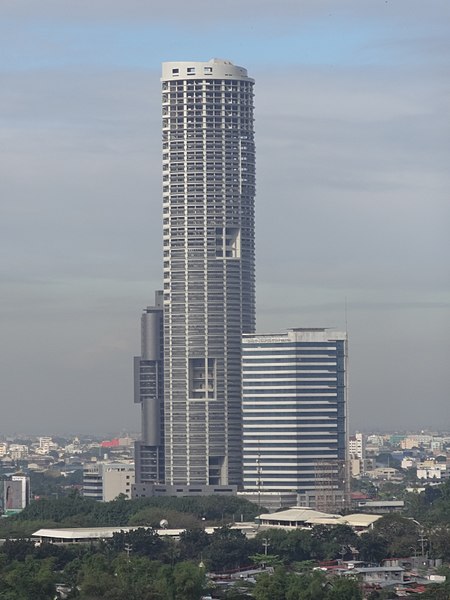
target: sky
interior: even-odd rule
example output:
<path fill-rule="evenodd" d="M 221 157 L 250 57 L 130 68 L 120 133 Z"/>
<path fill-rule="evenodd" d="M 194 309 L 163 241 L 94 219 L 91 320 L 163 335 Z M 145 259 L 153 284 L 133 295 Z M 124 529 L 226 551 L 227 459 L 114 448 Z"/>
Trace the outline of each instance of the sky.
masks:
<path fill-rule="evenodd" d="M 349 330 L 349 413 L 351 430 L 450 429 L 449 391 L 450 337 L 450 79 L 450 3 L 446 0 L 238 0 L 172 0 L 171 4 L 137 0 L 1 0 L 0 15 L 0 434 L 122 433 L 139 431 L 140 413 L 133 403 L 132 357 L 140 351 L 140 314 L 162 282 L 160 62 L 225 58 L 245 67 L 255 79 L 255 124 L 257 151 L 257 331 L 279 332 L 292 327 L 332 327 Z"/>

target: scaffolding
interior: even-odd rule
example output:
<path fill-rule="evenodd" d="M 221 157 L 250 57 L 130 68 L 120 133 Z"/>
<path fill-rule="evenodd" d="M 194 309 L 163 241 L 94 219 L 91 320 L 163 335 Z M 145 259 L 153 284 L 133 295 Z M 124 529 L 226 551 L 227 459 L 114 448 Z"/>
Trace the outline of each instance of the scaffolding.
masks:
<path fill-rule="evenodd" d="M 346 462 L 342 460 L 329 461 L 323 460 L 315 463 L 315 468 L 314 472 L 315 478 L 315 504 L 314 508 L 318 511 L 328 513 L 341 512 L 347 508 L 349 499 L 347 469 Z"/>

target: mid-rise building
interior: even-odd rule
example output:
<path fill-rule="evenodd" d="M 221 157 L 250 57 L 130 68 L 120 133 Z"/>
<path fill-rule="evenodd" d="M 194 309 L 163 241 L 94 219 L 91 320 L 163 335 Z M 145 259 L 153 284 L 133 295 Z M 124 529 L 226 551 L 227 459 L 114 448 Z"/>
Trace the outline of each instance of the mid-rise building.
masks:
<path fill-rule="evenodd" d="M 208 62 L 168 62 L 163 64 L 162 81 L 163 177 L 164 356 L 164 407 L 165 483 L 169 485 L 240 485 L 242 476 L 241 365 L 241 335 L 255 331 L 255 281 L 254 220 L 255 164 L 253 121 L 253 82 L 246 70 L 227 61 L 214 59 Z"/>
<path fill-rule="evenodd" d="M 83 496 L 89 498 L 106 502 L 113 500 L 122 494 L 131 499 L 132 486 L 135 482 L 135 472 L 133 464 L 125 463 L 98 463 L 85 463 L 83 470 Z"/>
<path fill-rule="evenodd" d="M 25 459 L 28 456 L 29 452 L 29 447 L 23 444 L 10 444 L 9 449 L 9 454 L 12 459 L 16 461 Z"/>
<path fill-rule="evenodd" d="M 358 477 L 364 474 L 365 470 L 365 441 L 362 433 L 356 433 L 355 435 L 349 436 L 348 443 L 348 455 L 351 475 L 354 477 Z"/>
<path fill-rule="evenodd" d="M 53 450 L 57 448 L 57 446 L 53 441 L 51 437 L 46 436 L 44 437 L 39 437 L 39 445 L 37 449 L 36 447 L 36 453 L 44 455 L 49 454 L 50 450 Z"/>
<path fill-rule="evenodd" d="M 358 458 L 362 460 L 364 459 L 364 437 L 362 433 L 356 433 L 356 434 L 349 436 L 348 447 L 348 453 L 351 458 Z"/>
<path fill-rule="evenodd" d="M 29 504 L 31 496 L 30 481 L 29 477 L 21 473 L 17 473 L 3 481 L 3 510 L 6 515 L 14 514 L 21 511 Z"/>
<path fill-rule="evenodd" d="M 299 504 L 329 510 L 334 507 L 343 507 L 347 483 L 347 334 L 321 328 L 307 329 L 299 328 L 289 330 L 285 333 L 264 335 L 245 335 L 243 339 L 243 431 L 244 491 L 255 496 L 267 493 L 275 494 L 297 495 Z"/>

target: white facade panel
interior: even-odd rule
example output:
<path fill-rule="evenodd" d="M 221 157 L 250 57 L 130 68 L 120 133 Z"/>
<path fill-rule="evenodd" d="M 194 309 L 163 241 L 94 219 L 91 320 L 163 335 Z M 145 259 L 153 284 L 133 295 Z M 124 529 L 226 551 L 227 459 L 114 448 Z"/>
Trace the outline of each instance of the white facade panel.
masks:
<path fill-rule="evenodd" d="M 331 487 L 336 490 L 343 487 L 341 464 L 345 464 L 347 447 L 346 419 L 347 373 L 347 334 L 323 329 L 305 330 L 289 330 L 285 335 L 248 335 L 243 337 L 243 438 L 244 490 L 249 493 L 258 491 L 262 493 L 287 491 L 303 494 L 315 489 L 320 483 L 321 472 L 326 464 L 333 479 Z"/>

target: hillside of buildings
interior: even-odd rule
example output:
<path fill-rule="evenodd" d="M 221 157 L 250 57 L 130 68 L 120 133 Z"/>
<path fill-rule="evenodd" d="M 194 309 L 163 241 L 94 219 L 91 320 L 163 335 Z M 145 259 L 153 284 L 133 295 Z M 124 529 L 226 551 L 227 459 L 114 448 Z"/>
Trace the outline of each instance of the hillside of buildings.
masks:
<path fill-rule="evenodd" d="M 69 597 L 88 598 L 198 598 L 212 594 L 213 598 L 274 600 L 392 598 L 407 588 L 410 597 L 449 599 L 448 583 L 443 582 L 450 559 L 450 481 L 447 467 L 450 439 L 446 434 L 422 434 L 359 434 L 351 437 L 349 450 L 352 473 L 351 504 L 339 512 L 384 514 L 369 531 L 357 532 L 344 525 L 261 529 L 252 538 L 226 526 L 243 521 L 252 522 L 264 509 L 264 493 L 259 506 L 236 496 L 211 496 L 131 498 L 134 439 L 126 437 L 107 440 L 50 438 L 10 439 L 0 444 L 0 466 L 6 488 L 14 478 L 29 481 L 29 496 L 22 510 L 9 511 L 9 517 L 0 519 L 0 538 L 9 539 L 0 549 L 0 597 L 13 599 Z M 165 519 L 169 527 L 186 530 L 178 540 L 166 538 L 148 529 L 122 534 L 95 545 L 59 546 L 27 540 L 31 534 L 42 528 L 93 528 L 106 526 L 156 528 Z M 86 482 L 86 474 L 99 473 L 113 465 L 124 467 L 123 488 L 115 500 L 103 501 L 105 493 L 93 496 Z M 253 574 L 241 578 L 241 570 L 249 567 Z M 381 586 L 375 578 L 385 578 L 389 585 Z M 56 584 L 64 584 L 61 593 L 56 597 Z M 134 587 L 124 596 L 124 589 L 131 581 Z M 213 533 L 204 531 L 211 526 L 218 528 Z"/>

